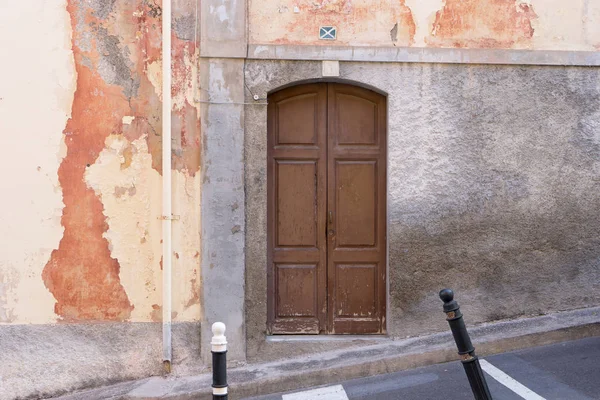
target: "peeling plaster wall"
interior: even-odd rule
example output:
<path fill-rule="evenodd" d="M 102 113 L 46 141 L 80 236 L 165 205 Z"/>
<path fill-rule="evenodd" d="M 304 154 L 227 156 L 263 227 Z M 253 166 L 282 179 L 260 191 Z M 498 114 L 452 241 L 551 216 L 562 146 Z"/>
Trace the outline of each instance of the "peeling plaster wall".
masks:
<path fill-rule="evenodd" d="M 2 63 L 10 79 L 2 79 L 0 107 L 2 131 L 12 133 L 1 136 L 5 155 L 1 158 L 5 172 L 18 169 L 4 178 L 5 193 L 2 217 L 3 250 L 0 263 L 0 323 L 48 323 L 56 321 L 160 321 L 161 315 L 161 116 L 161 4 L 147 0 L 74 0 L 50 3 L 40 0 L 26 6 L 16 3 L 2 13 L 2 49 L 12 56 Z M 195 101 L 197 87 L 196 4 L 190 0 L 173 2 L 173 207 L 180 220 L 173 222 L 173 316 L 176 321 L 197 321 L 200 317 L 200 129 L 199 108 Z M 38 37 L 42 41 L 14 40 L 15 37 L 28 38 Z"/>
<path fill-rule="evenodd" d="M 363 46 L 398 46 L 468 48 L 499 48 L 557 50 L 583 50 L 593 51 L 600 48 L 600 4 L 587 0 L 577 0 L 566 3 L 561 0 L 400 0 L 396 1 L 368 0 L 288 0 L 284 1 L 266 0 L 249 0 L 249 30 L 250 44 L 340 45 Z M 319 40 L 319 26 L 336 26 L 338 30 L 338 40 Z"/>
<path fill-rule="evenodd" d="M 5 56 L 0 66 L 0 135 L 3 194 L 0 221 L 0 338 L 4 351 L 0 357 L 0 399 L 47 395 L 70 389 L 160 373 L 162 304 L 161 159 L 161 3 L 157 0 L 36 0 L 25 2 L 4 2 L 0 7 L 0 45 Z M 200 183 L 200 110 L 196 99 L 198 72 L 197 3 L 193 0 L 173 0 L 172 170 L 173 192 L 173 288 L 174 370 L 180 373 L 198 370 L 201 308 Z"/>

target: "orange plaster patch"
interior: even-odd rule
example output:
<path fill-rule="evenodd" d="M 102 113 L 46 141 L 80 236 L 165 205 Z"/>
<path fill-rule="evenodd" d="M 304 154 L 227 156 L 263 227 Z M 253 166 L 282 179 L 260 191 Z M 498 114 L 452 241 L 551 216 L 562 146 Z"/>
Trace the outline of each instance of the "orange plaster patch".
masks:
<path fill-rule="evenodd" d="M 398 0 L 390 3 L 386 2 L 356 1 L 346 0 L 323 0 L 319 1 L 305 1 L 299 5 L 299 12 L 295 14 L 293 22 L 285 26 L 285 34 L 273 42 L 283 44 L 345 45 L 359 43 L 363 44 L 373 41 L 377 24 L 383 25 L 384 34 L 381 39 L 385 42 L 375 43 L 379 45 L 391 44 L 399 46 L 409 46 L 413 44 L 416 28 L 412 13 L 409 7 L 405 5 L 405 0 Z M 318 40 L 318 31 L 320 26 L 335 26 L 338 30 L 338 39 L 334 41 Z"/>
<path fill-rule="evenodd" d="M 63 194 L 64 207 L 61 222 L 65 232 L 57 250 L 53 251 L 42 273 L 43 282 L 56 299 L 55 311 L 64 321 L 95 320 L 128 320 L 133 307 L 119 279 L 120 263 L 112 257 L 108 241 L 103 237 L 108 227 L 101 198 L 85 183 L 85 169 L 95 163 L 109 135 L 120 134 L 132 141 L 145 135 L 152 158 L 152 167 L 160 173 L 162 169 L 161 102 L 156 88 L 148 77 L 148 66 L 161 60 L 161 17 L 160 2 L 134 1 L 116 1 L 109 16 L 99 16 L 88 3 L 69 0 L 67 6 L 73 31 L 72 47 L 77 75 L 77 81 L 71 116 L 63 132 L 68 152 L 57 171 Z M 200 169 L 200 122 L 195 108 L 187 102 L 182 109 L 173 111 L 174 138 L 181 137 L 181 146 L 173 155 L 173 167 L 193 176 Z M 194 43 L 174 38 L 174 78 L 173 93 L 189 90 L 191 72 L 182 62 L 184 50 L 193 61 L 196 47 Z M 132 155 L 126 151 L 121 169 L 127 169 L 131 165 Z M 110 73 L 112 67 L 119 79 L 107 80 L 107 64 Z M 136 191 L 127 189 L 127 194 L 134 195 Z M 116 193 L 121 194 L 122 188 L 116 188 Z M 115 63 L 111 57 L 121 57 Z M 123 117 L 130 121 L 124 125 Z"/>
<path fill-rule="evenodd" d="M 77 6 L 74 1 L 69 1 L 67 9 L 70 14 L 73 28 L 73 50 L 77 75 L 77 86 L 72 107 L 72 114 L 64 131 L 67 153 L 58 170 L 58 178 L 63 191 L 64 208 L 61 222 L 64 228 L 64 234 L 57 250 L 53 251 L 42 275 L 45 284 L 56 299 L 55 313 L 67 321 L 84 320 L 123 320 L 128 319 L 133 308 L 119 279 L 120 263 L 111 256 L 107 240 L 102 235 L 108 228 L 103 211 L 103 205 L 93 189 L 87 187 L 84 177 L 86 167 L 94 163 L 104 147 L 105 139 L 122 123 L 121 119 L 128 109 L 128 102 L 119 87 L 106 84 L 98 74 L 85 65 L 83 57 L 97 58 L 96 48 L 84 52 L 75 44 L 81 39 L 74 16 Z"/>
<path fill-rule="evenodd" d="M 198 276 L 198 272 L 194 270 L 194 277 L 190 280 L 192 291 L 191 296 L 185 305 L 186 309 L 187 308 L 200 303 L 200 288 Z"/>
<path fill-rule="evenodd" d="M 436 18 L 432 28 L 430 37 L 426 39 L 428 45 L 435 47 L 482 48 L 510 48 L 520 43 L 527 43 L 533 36 L 534 30 L 531 24 L 531 20 L 537 17 L 531 6 L 526 4 L 517 4 L 516 0 L 446 0 L 443 8 L 436 13 Z"/>
<path fill-rule="evenodd" d="M 200 167 L 201 142 L 200 131 L 200 119 L 196 108 L 188 100 L 185 94 L 193 88 L 193 80 L 195 79 L 190 66 L 185 63 L 186 57 L 194 61 L 195 49 L 195 45 L 193 42 L 185 41 L 173 36 L 172 39 L 173 53 L 172 86 L 173 97 L 181 97 L 185 99 L 183 106 L 179 109 L 174 110 L 172 114 L 172 126 L 174 138 L 178 142 L 175 146 L 172 167 L 179 171 L 186 171 L 192 178 L 199 171 Z"/>

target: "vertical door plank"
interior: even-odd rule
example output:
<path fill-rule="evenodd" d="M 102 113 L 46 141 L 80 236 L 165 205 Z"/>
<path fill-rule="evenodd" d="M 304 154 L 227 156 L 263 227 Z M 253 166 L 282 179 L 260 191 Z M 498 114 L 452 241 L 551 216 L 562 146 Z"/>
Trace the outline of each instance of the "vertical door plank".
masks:
<path fill-rule="evenodd" d="M 338 84 L 328 84 L 328 212 L 333 213 L 328 224 L 328 329 L 330 333 L 343 334 L 377 334 L 385 332 L 386 282 L 386 98 L 367 89 Z"/>
<path fill-rule="evenodd" d="M 326 211 L 326 170 L 327 84 L 312 84 L 285 89 L 268 97 L 268 157 L 267 161 L 268 213 L 267 217 L 268 263 L 267 269 L 268 291 L 268 331 L 272 334 L 317 334 L 325 331 L 327 306 L 325 215 Z"/>

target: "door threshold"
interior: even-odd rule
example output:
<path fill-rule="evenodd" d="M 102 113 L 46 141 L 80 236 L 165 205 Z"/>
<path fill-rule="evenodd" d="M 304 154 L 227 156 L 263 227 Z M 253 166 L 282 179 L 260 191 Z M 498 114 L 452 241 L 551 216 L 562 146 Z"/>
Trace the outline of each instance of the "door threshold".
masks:
<path fill-rule="evenodd" d="M 387 335 L 266 335 L 266 342 L 340 342 L 351 341 L 374 342 L 381 342 L 392 341 L 392 338 Z"/>

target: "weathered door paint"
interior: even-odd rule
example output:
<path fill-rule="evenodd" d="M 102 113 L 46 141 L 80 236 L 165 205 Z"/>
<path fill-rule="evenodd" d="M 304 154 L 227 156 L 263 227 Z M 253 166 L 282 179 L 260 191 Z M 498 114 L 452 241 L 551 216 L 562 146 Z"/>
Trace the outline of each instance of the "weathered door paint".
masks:
<path fill-rule="evenodd" d="M 269 97 L 268 139 L 268 329 L 273 334 L 376 334 L 385 332 L 386 230 L 386 101 L 383 96 L 365 89 L 341 84 L 322 83 L 297 86 L 277 92 Z"/>
<path fill-rule="evenodd" d="M 328 266 L 328 331 L 332 333 L 381 333 L 384 329 L 385 310 L 386 248 L 386 102 L 383 96 L 361 88 L 336 84 L 328 84 L 328 150 L 327 154 L 328 172 L 328 212 L 332 214 L 328 224 L 327 256 Z"/>
<path fill-rule="evenodd" d="M 325 220 L 327 197 L 327 151 L 327 86 L 314 84 L 296 87 L 276 93 L 269 98 L 268 115 L 268 259 L 268 310 L 269 330 L 273 333 L 296 333 L 315 334 L 326 331 L 327 317 L 326 249 Z"/>

